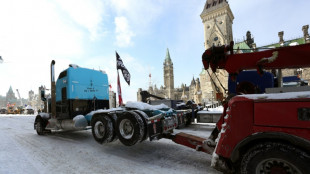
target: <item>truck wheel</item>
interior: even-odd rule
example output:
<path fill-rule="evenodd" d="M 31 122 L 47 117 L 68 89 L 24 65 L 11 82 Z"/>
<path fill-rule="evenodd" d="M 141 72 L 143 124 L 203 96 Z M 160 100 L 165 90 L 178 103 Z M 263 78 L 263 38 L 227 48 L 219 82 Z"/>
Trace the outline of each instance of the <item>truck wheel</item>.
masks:
<path fill-rule="evenodd" d="M 191 122 L 192 113 L 187 113 L 185 117 L 185 125 L 188 126 L 192 123 Z"/>
<path fill-rule="evenodd" d="M 38 135 L 43 135 L 47 133 L 49 133 L 52 131 L 48 130 L 45 129 L 47 125 L 48 121 L 44 119 L 39 115 L 37 115 L 35 120 L 34 127 Z"/>
<path fill-rule="evenodd" d="M 116 132 L 119 139 L 122 143 L 123 144 L 127 146 L 131 146 L 135 144 L 139 141 L 141 141 L 144 135 L 144 125 L 143 121 L 140 116 L 137 113 L 130 111 L 119 116 L 116 124 L 117 128 Z"/>
<path fill-rule="evenodd" d="M 246 153 L 242 159 L 241 164 L 241 173 L 246 174 L 276 173 L 285 174 L 291 173 L 292 174 L 302 174 L 310 172 L 310 156 L 304 152 L 292 146 L 280 143 L 276 143 L 268 142 L 270 143 L 265 143 L 257 145 L 252 148 Z"/>
<path fill-rule="evenodd" d="M 45 130 L 46 125 L 43 119 L 39 116 L 38 118 L 37 116 L 35 123 L 36 131 L 38 135 L 44 135 L 45 134 L 44 130 Z"/>
<path fill-rule="evenodd" d="M 140 142 L 141 142 L 147 139 L 147 121 L 146 121 L 148 117 L 147 114 L 142 111 L 138 110 L 133 111 L 136 112 L 142 119 L 144 126 L 144 134 Z"/>
<path fill-rule="evenodd" d="M 104 116 L 100 115 L 101 116 L 97 116 L 91 121 L 92 131 L 93 136 L 96 141 L 101 144 L 104 143 L 108 143 L 112 141 L 113 139 L 113 125 L 111 120 L 108 116 Z"/>

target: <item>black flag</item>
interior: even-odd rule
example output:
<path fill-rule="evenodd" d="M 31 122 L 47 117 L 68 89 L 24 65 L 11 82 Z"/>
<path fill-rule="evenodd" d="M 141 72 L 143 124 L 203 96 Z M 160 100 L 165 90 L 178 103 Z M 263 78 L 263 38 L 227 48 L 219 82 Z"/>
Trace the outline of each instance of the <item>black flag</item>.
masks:
<path fill-rule="evenodd" d="M 127 69 L 124 65 L 122 60 L 116 51 L 116 57 L 117 67 L 117 71 L 119 68 L 122 72 L 123 76 L 125 80 L 128 84 L 129 86 L 130 84 L 130 74 Z"/>

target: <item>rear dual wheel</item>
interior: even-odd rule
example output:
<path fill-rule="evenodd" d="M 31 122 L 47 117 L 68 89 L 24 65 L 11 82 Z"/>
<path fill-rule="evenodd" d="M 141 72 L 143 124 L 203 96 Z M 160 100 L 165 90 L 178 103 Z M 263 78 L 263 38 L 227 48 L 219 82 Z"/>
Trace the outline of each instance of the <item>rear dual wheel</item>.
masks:
<path fill-rule="evenodd" d="M 142 119 L 137 113 L 130 111 L 124 113 L 118 117 L 116 125 L 116 132 L 119 139 L 122 143 L 123 144 L 127 146 L 131 146 L 135 144 L 139 141 L 143 140 L 145 133 L 145 127 L 144 123 Z"/>
<path fill-rule="evenodd" d="M 95 116 L 93 120 L 91 121 L 92 131 L 93 136 L 96 141 L 101 144 L 112 142 L 115 137 L 114 129 L 112 121 L 107 115 L 98 115 L 100 116 Z"/>

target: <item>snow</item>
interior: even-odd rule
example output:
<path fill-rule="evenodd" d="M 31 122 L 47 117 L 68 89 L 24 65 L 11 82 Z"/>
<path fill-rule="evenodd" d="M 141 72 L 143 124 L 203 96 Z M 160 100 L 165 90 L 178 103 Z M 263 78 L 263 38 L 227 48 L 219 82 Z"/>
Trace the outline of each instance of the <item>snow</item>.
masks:
<path fill-rule="evenodd" d="M 43 118 L 47 119 L 51 116 L 47 113 L 39 113 L 39 115 Z"/>
<path fill-rule="evenodd" d="M 98 70 L 104 74 L 107 74 L 106 71 L 102 70 Z"/>
<path fill-rule="evenodd" d="M 126 103 L 126 107 L 129 108 L 134 108 L 142 110 L 156 110 L 165 108 L 169 108 L 168 106 L 162 103 L 163 104 L 157 105 L 150 105 L 146 103 L 141 102 L 137 102 L 129 101 Z"/>
<path fill-rule="evenodd" d="M 86 115 L 93 115 L 97 113 L 108 113 L 114 111 L 121 111 L 125 109 L 123 108 L 119 107 L 117 108 L 105 109 L 101 109 L 94 111 L 91 112 Z"/>
<path fill-rule="evenodd" d="M 34 109 L 29 105 L 27 105 L 25 109 Z"/>
<path fill-rule="evenodd" d="M 294 46 L 299 45 L 298 42 L 293 42 L 288 45 L 290 46 Z"/>
<path fill-rule="evenodd" d="M 223 113 L 223 106 L 218 106 L 220 107 L 212 108 L 206 108 L 208 109 L 205 108 L 204 110 L 198 111 L 198 114 L 219 114 Z"/>
<path fill-rule="evenodd" d="M 79 68 L 79 66 L 75 64 L 69 64 L 69 66 L 76 69 L 77 68 Z"/>
<path fill-rule="evenodd" d="M 175 105 L 178 107 L 187 105 L 184 103 L 180 103 Z"/>
<path fill-rule="evenodd" d="M 250 99 L 286 99 L 303 98 L 310 98 L 310 91 L 305 91 L 301 92 L 292 92 L 282 93 L 266 94 L 251 94 L 243 95 L 239 95 L 240 97 L 244 97 Z"/>
<path fill-rule="evenodd" d="M 172 174 L 176 173 L 183 174 L 195 173 L 196 174 L 218 174 L 221 173 L 210 167 L 211 161 L 211 155 L 202 152 L 198 152 L 193 149 L 180 145 L 174 143 L 170 140 L 166 139 L 151 142 L 148 140 L 129 147 L 123 145 L 118 141 L 102 145 L 99 144 L 93 139 L 91 130 L 72 132 L 64 132 L 41 136 L 37 135 L 32 126 L 36 116 L 16 115 L 0 115 L 0 173 L 28 174 L 53 173 L 116 173 L 155 174 L 159 173 Z M 197 125 L 193 125 L 175 132 L 180 131 L 197 135 L 197 136 L 208 137 L 214 127 Z"/>

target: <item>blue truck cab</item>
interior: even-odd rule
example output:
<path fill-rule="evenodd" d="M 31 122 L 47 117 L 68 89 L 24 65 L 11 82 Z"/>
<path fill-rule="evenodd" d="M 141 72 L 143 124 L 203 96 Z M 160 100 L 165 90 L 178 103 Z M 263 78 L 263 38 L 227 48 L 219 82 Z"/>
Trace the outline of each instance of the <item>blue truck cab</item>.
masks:
<path fill-rule="evenodd" d="M 61 72 L 56 82 L 56 115 L 57 119 L 71 119 L 77 115 L 85 115 L 90 112 L 94 110 L 101 109 L 109 109 L 109 90 L 108 77 L 106 73 L 102 71 L 93 70 L 76 66 L 70 66 L 69 68 Z"/>
<path fill-rule="evenodd" d="M 277 81 L 277 77 L 275 77 L 272 73 L 268 72 L 264 72 L 264 74 L 260 75 L 258 74 L 256 70 L 251 70 L 247 71 L 243 71 L 238 74 L 236 78 L 236 80 L 231 80 L 233 79 L 229 77 L 228 84 L 228 92 L 231 94 L 238 94 L 242 93 L 249 94 L 257 94 L 264 93 L 266 92 L 266 88 L 273 88 L 278 87 Z M 285 76 L 287 77 L 283 77 L 283 87 L 294 86 L 307 86 L 308 82 L 302 79 L 297 76 Z"/>

